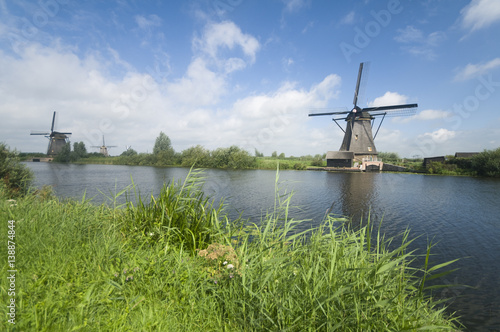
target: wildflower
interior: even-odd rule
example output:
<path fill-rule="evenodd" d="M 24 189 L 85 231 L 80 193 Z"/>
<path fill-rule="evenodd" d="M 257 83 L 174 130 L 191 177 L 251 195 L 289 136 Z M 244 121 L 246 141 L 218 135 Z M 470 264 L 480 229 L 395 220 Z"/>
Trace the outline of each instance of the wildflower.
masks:
<path fill-rule="evenodd" d="M 233 274 L 230 274 L 229 277 L 232 278 L 234 277 Z"/>
<path fill-rule="evenodd" d="M 223 264 L 224 265 L 228 264 L 228 262 L 226 261 L 224 261 Z"/>
<path fill-rule="evenodd" d="M 118 277 L 119 275 L 116 271 L 114 274 L 115 277 Z"/>
<path fill-rule="evenodd" d="M 123 272 L 123 274 L 126 274 L 127 273 L 127 269 L 124 269 Z"/>
<path fill-rule="evenodd" d="M 151 232 L 150 231 L 149 236 L 153 236 L 154 234 L 155 233 Z"/>
<path fill-rule="evenodd" d="M 234 267 L 234 265 L 232 264 L 228 264 L 227 267 L 227 269 L 233 269 Z"/>

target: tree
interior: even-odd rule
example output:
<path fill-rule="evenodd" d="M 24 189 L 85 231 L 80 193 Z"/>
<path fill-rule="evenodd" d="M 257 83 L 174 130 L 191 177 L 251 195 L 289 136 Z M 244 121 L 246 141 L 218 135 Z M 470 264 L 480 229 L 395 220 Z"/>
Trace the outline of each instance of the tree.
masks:
<path fill-rule="evenodd" d="M 273 151 L 271 157 L 273 158 L 277 158 L 278 154 L 277 156 L 277 151 Z"/>
<path fill-rule="evenodd" d="M 171 142 L 169 138 L 165 133 L 161 132 L 160 133 L 159 135 L 156 139 L 155 144 L 153 150 L 153 154 L 156 155 L 160 154 L 162 152 L 166 152 L 172 150 Z"/>
<path fill-rule="evenodd" d="M 255 157 L 264 157 L 264 154 L 260 152 L 255 148 Z"/>
<path fill-rule="evenodd" d="M 168 136 L 161 131 L 159 135 L 156 139 L 155 144 L 153 150 L 153 154 L 155 158 L 155 164 L 160 166 L 161 165 L 168 165 L 173 163 L 174 161 L 175 152 L 172 146 L 171 147 L 171 142 Z"/>
<path fill-rule="evenodd" d="M 88 157 L 87 151 L 85 146 L 84 142 L 75 142 L 73 146 L 72 158 L 70 158 L 74 161 L 75 161 L 81 158 L 85 158 Z"/>
<path fill-rule="evenodd" d="M 54 157 L 54 161 L 59 162 L 66 163 L 70 161 L 71 161 L 71 146 L 70 142 L 67 142 L 62 148 L 60 152 Z"/>
<path fill-rule="evenodd" d="M 285 155 L 286 154 L 282 153 L 277 157 L 280 159 L 285 159 Z"/>

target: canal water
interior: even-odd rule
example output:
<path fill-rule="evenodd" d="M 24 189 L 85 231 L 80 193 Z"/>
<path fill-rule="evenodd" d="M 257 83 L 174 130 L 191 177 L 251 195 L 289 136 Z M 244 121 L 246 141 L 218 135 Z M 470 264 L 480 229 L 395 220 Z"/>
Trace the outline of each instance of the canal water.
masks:
<path fill-rule="evenodd" d="M 234 218 L 240 214 L 254 222 L 259 222 L 266 211 L 272 209 L 275 199 L 275 184 L 280 188 L 280 193 L 293 192 L 292 203 L 292 216 L 296 219 L 307 219 L 301 224 L 304 229 L 319 225 L 328 211 L 333 214 L 353 217 L 353 223 L 365 222 L 369 213 L 372 221 L 377 223 L 382 220 L 381 230 L 388 237 L 398 237 L 409 228 L 411 238 L 416 238 L 411 246 L 420 254 L 424 254 L 428 243 L 434 243 L 432 261 L 436 264 L 457 258 L 461 259 L 452 266 L 458 270 L 440 280 L 441 284 L 457 286 L 437 291 L 432 294 L 437 298 L 448 298 L 449 312 L 456 312 L 469 331 L 500 331 L 500 179 L 492 179 L 393 173 L 332 173 L 317 171 L 280 171 L 278 181 L 276 171 L 262 170 L 205 170 L 205 192 L 218 200 L 223 198 L 228 207 L 227 213 Z M 35 173 L 37 186 L 52 185 L 58 197 L 82 199 L 83 195 L 97 203 L 107 202 L 112 204 L 111 197 L 134 182 L 136 191 L 143 197 L 158 194 L 165 182 L 184 180 L 190 170 L 185 168 L 161 168 L 140 166 L 84 165 L 41 163 L 26 163 Z M 117 201 L 123 203 L 124 195 Z"/>

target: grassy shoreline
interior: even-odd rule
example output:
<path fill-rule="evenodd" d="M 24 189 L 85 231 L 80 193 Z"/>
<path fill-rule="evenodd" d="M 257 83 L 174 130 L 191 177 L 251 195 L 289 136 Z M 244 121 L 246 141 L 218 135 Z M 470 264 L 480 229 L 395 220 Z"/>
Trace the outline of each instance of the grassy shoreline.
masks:
<path fill-rule="evenodd" d="M 435 329 L 456 330 L 459 324 L 456 318 L 449 317 L 426 293 L 425 280 L 437 276 L 446 265 L 416 269 L 410 265 L 415 256 L 406 250 L 410 242 L 406 233 L 397 249 L 388 249 L 390 241 L 369 226 L 356 230 L 344 228 L 341 220 L 328 218 L 319 228 L 297 234 L 294 229 L 301 221 L 289 220 L 288 213 L 291 197 L 279 190 L 277 178 L 274 207 L 259 224 L 229 220 L 223 214 L 224 205 L 215 204 L 202 193 L 202 173 L 194 172 L 182 183 L 172 183 L 164 188 L 158 197 L 143 198 L 120 207 L 96 206 L 87 201 L 59 200 L 51 196 L 29 195 L 11 202 L 4 192 L 0 193 L 0 215 L 3 223 L 0 241 L 7 242 L 7 220 L 15 220 L 16 242 L 16 330 L 54 331 L 137 330 L 146 331 L 258 331 L 265 330 L 312 331 L 362 331 Z M 3 303 L 7 303 L 8 280 L 3 277 L 0 283 Z M 14 330 L 5 318 L 0 323 L 1 330 Z M 4 271 L 8 270 L 6 253 L 2 253 L 1 265 Z M 2 318 L 7 316 L 6 306 L 1 307 Z"/>

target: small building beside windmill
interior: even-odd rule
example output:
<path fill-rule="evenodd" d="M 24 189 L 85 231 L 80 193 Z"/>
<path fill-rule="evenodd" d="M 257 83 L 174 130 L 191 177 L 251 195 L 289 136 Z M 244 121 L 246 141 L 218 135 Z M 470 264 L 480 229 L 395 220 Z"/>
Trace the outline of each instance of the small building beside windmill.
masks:
<path fill-rule="evenodd" d="M 338 167 L 349 168 L 353 167 L 354 154 L 353 152 L 345 151 L 328 151 L 326 155 L 327 165 L 327 167 Z"/>

